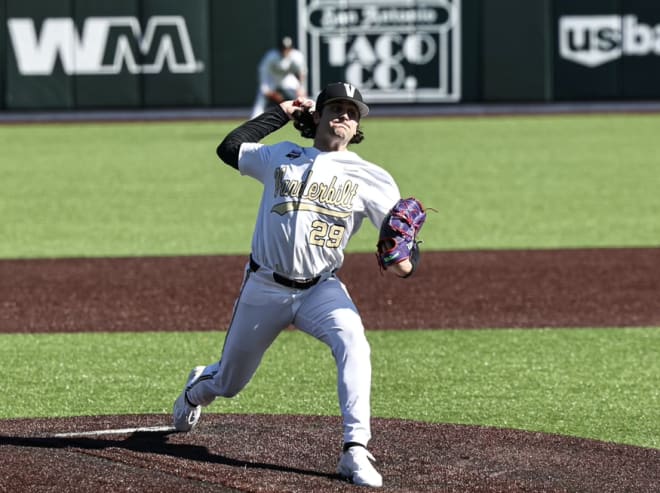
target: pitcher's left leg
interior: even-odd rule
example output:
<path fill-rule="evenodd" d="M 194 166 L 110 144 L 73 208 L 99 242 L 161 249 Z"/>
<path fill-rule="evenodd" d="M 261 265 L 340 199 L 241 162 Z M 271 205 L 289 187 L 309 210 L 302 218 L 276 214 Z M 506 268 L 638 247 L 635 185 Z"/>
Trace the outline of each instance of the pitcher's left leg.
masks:
<path fill-rule="evenodd" d="M 344 443 L 358 443 L 366 447 L 371 437 L 370 418 L 371 372 L 370 347 L 365 335 L 361 318 L 343 283 L 338 279 L 333 277 L 314 287 L 303 302 L 294 319 L 295 326 L 325 343 L 331 348 L 337 367 L 337 385 L 338 397 L 344 425 Z"/>

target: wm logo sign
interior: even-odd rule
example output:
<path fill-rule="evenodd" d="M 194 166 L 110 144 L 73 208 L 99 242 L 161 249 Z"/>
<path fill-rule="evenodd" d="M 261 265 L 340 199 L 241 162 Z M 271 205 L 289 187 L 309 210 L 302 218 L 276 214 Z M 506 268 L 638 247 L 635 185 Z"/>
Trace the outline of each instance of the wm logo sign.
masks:
<path fill-rule="evenodd" d="M 72 18 L 49 18 L 44 21 L 39 35 L 32 18 L 12 18 L 8 20 L 8 29 L 19 72 L 23 75 L 51 75 L 58 57 L 66 75 L 88 75 L 119 74 L 124 67 L 132 74 L 158 74 L 166 67 L 172 73 L 183 74 L 201 72 L 204 68 L 202 63 L 196 60 L 185 20 L 182 16 L 152 16 L 147 22 L 143 33 L 137 17 L 88 17 L 79 33 Z"/>

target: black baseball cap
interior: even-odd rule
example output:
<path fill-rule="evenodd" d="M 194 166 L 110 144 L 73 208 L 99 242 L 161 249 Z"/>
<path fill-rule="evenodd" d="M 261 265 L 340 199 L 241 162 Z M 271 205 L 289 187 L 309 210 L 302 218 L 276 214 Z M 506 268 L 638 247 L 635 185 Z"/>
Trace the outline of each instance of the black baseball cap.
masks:
<path fill-rule="evenodd" d="M 335 82 L 327 85 L 318 96 L 316 102 L 316 109 L 320 111 L 323 106 L 329 102 L 339 100 L 345 100 L 353 103 L 359 108 L 360 117 L 366 116 L 369 112 L 369 108 L 364 102 L 360 91 L 355 87 L 348 83 L 342 82 Z"/>

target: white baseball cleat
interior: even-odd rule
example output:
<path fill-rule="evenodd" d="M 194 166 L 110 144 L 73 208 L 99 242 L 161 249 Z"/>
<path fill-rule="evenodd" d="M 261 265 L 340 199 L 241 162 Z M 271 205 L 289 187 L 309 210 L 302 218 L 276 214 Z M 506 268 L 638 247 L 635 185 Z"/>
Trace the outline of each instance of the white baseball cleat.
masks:
<path fill-rule="evenodd" d="M 188 400 L 186 396 L 186 392 L 190 387 L 201 375 L 206 366 L 196 366 L 190 373 L 186 385 L 174 404 L 173 411 L 173 420 L 174 428 L 180 432 L 187 432 L 193 429 L 196 425 L 200 417 L 202 405 L 192 405 Z"/>
<path fill-rule="evenodd" d="M 383 483 L 382 478 L 371 463 L 376 461 L 372 454 L 365 448 L 361 446 L 354 446 L 342 453 L 337 469 L 338 474 L 342 477 L 350 481 L 355 485 L 375 487 L 381 487 Z"/>

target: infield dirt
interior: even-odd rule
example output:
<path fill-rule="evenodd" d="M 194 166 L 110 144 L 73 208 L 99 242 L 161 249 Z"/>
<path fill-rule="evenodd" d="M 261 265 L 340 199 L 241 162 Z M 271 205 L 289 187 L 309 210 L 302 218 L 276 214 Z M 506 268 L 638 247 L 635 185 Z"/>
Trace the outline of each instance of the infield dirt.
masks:
<path fill-rule="evenodd" d="M 65 419 L 17 419 L 0 421 L 0 492 L 33 491 L 191 491 L 223 491 L 314 492 L 363 490 L 340 481 L 334 472 L 338 457 L 340 418 L 311 416 L 213 415 L 205 415 L 193 433 L 177 434 L 159 429 L 170 424 L 170 417 L 162 415 L 76 417 Z M 339 276 L 347 284 L 368 329 L 406 329 L 660 326 L 660 249 L 628 249 L 458 252 L 425 252 L 419 272 L 411 280 L 401 281 L 379 273 L 374 255 L 349 254 Z M 0 260 L 0 332 L 51 332 L 167 330 L 220 330 L 227 326 L 245 267 L 246 257 L 206 256 L 161 258 Z M 383 491 L 646 492 L 658 491 L 660 450 L 516 430 L 374 419 L 372 448 L 385 482 Z M 160 431 L 113 432 L 109 430 L 156 426 Z"/>

